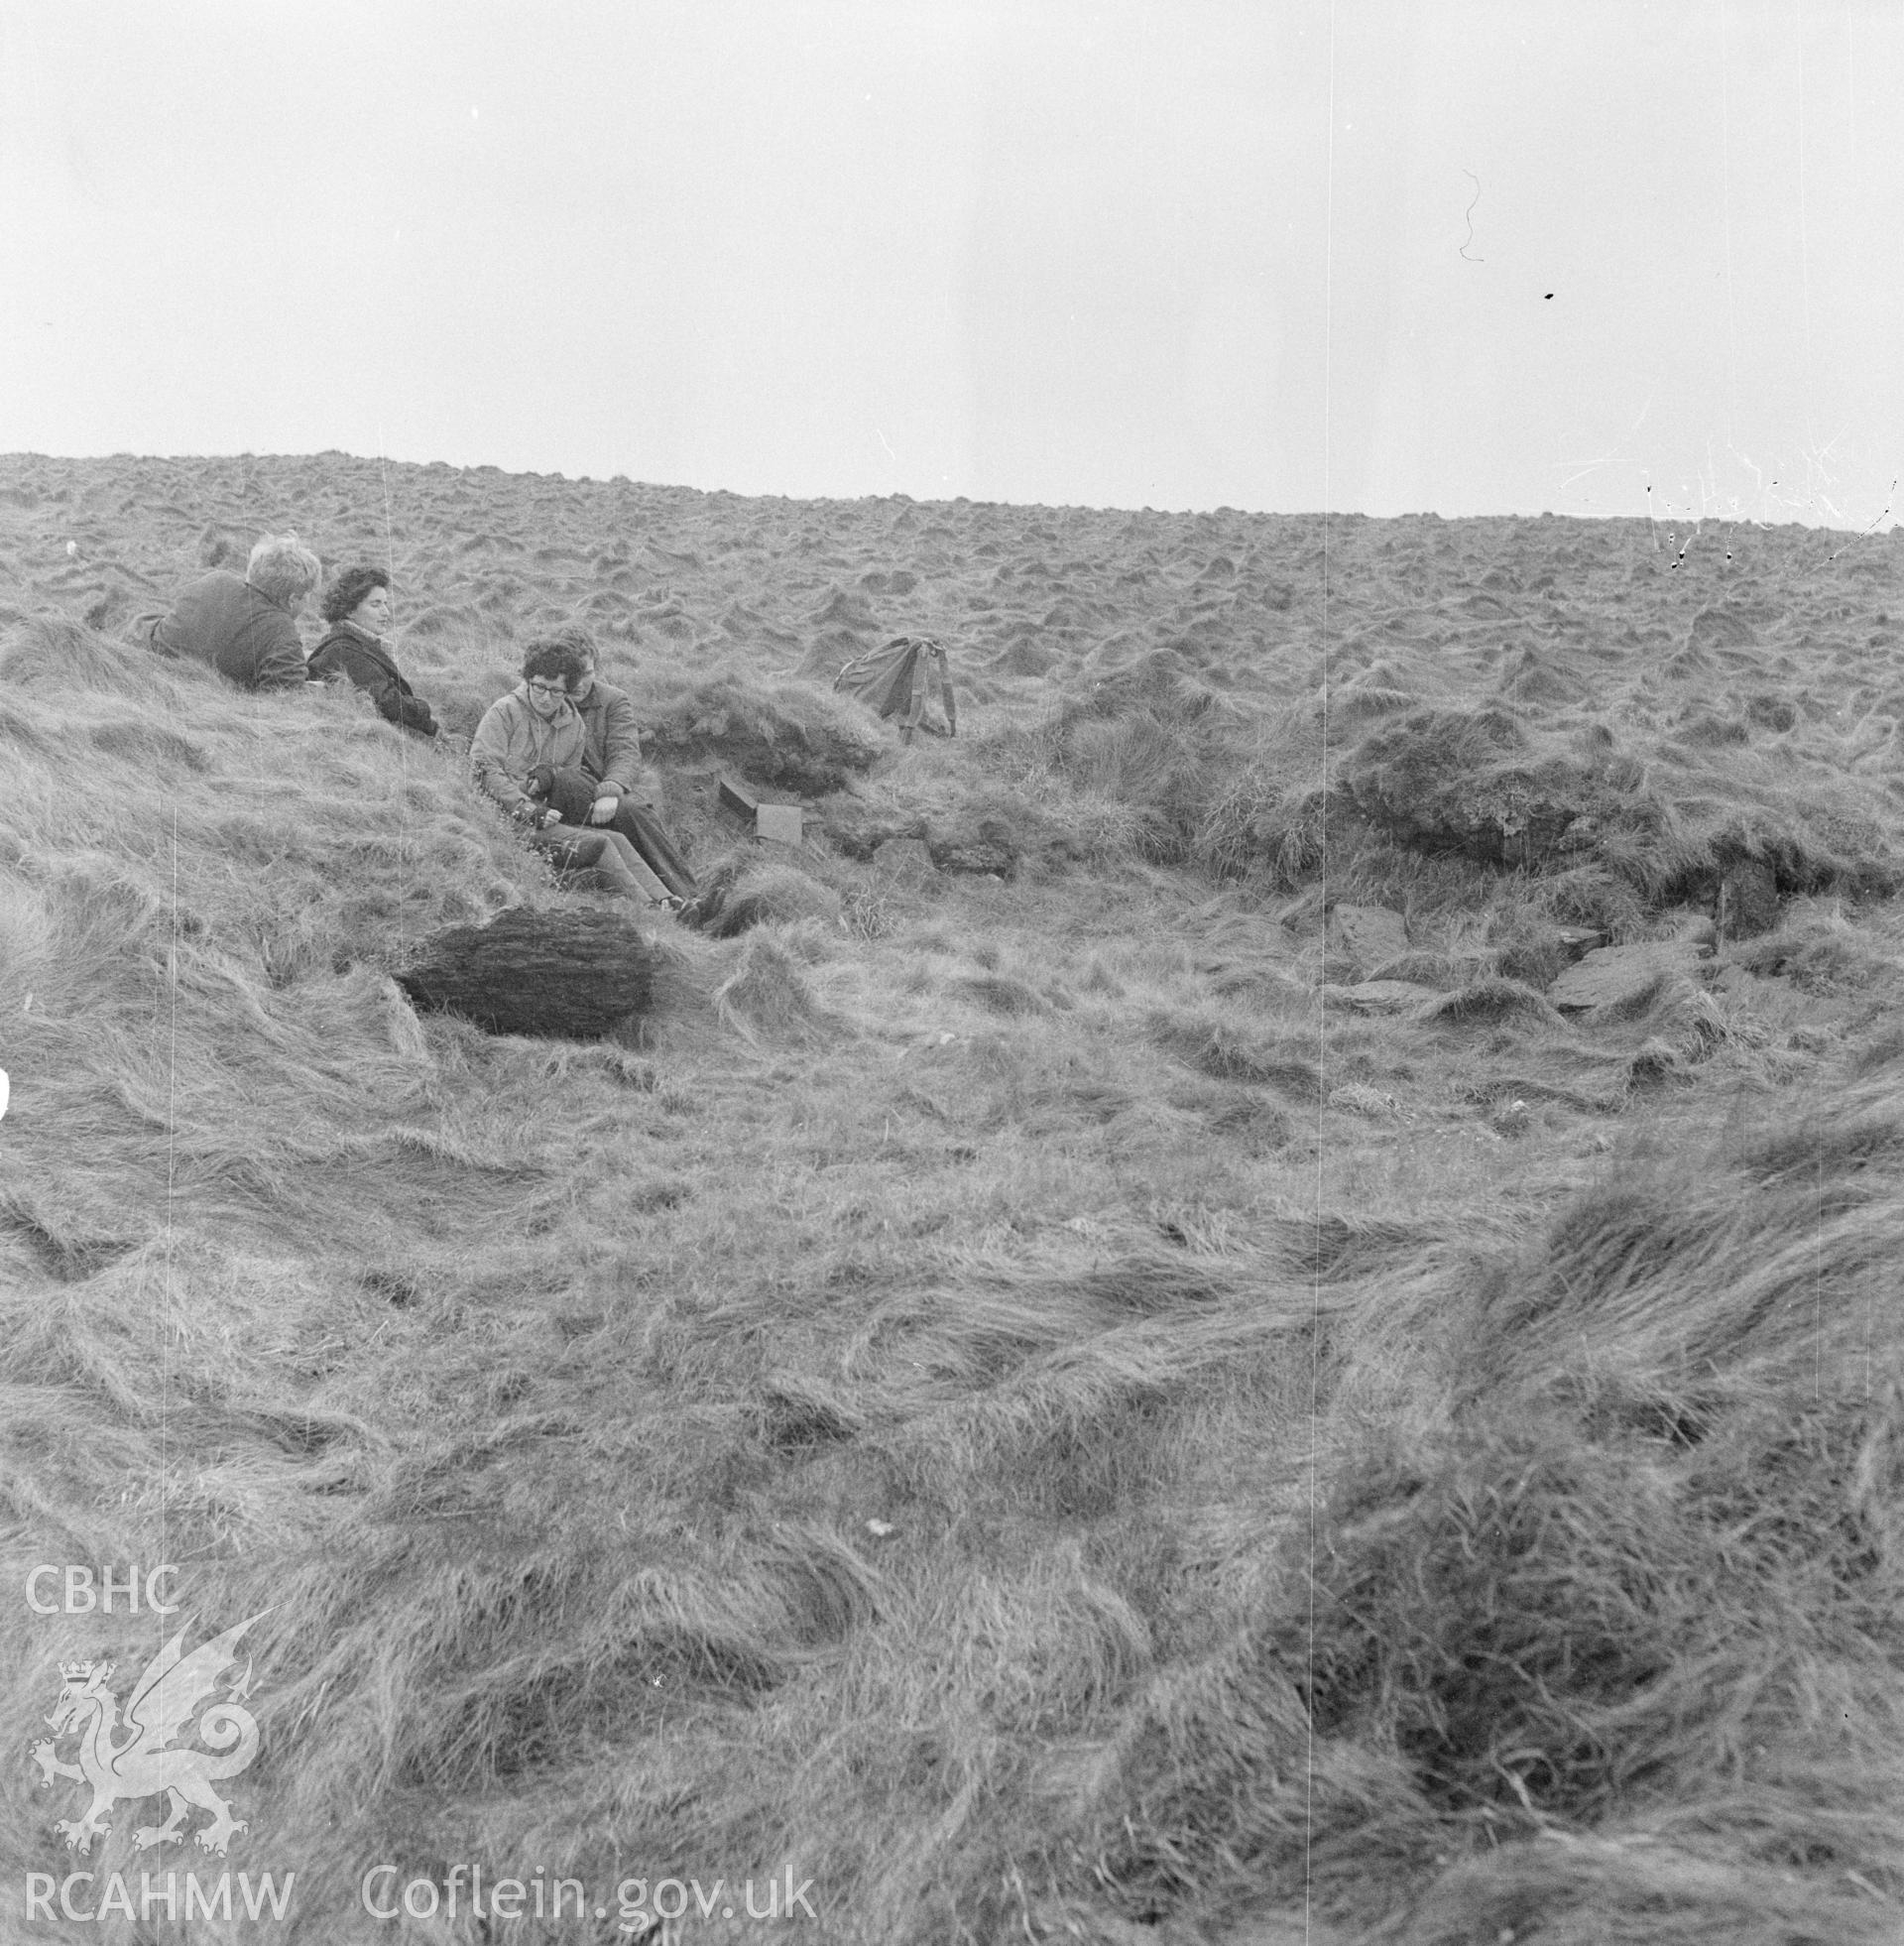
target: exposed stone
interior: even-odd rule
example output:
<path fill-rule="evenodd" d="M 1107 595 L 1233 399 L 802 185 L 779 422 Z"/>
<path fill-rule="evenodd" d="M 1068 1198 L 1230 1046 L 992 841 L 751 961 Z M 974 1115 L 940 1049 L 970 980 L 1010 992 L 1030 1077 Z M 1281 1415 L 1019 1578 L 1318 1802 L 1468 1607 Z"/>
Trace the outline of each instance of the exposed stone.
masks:
<path fill-rule="evenodd" d="M 1325 1006 L 1340 1005 L 1362 1013 L 1403 1013 L 1439 998 L 1438 990 L 1407 981 L 1392 979 L 1373 979 L 1350 985 L 1325 985 L 1320 992 Z"/>
<path fill-rule="evenodd" d="M 870 861 L 881 846 L 892 838 L 920 838 L 925 829 L 925 819 L 918 813 L 888 806 L 873 806 L 854 796 L 839 795 L 824 800 L 816 809 L 825 835 L 844 855 L 863 862 Z"/>
<path fill-rule="evenodd" d="M 1403 981 L 1439 991 L 1449 990 L 1464 983 L 1473 966 L 1449 954 L 1421 948 L 1412 948 L 1397 957 L 1368 969 L 1366 977 L 1371 981 Z"/>
<path fill-rule="evenodd" d="M 1667 931 L 1667 935 L 1673 942 L 1689 942 L 1699 947 L 1710 949 L 1717 945 L 1718 931 L 1712 915 L 1690 908 L 1674 908 L 1662 913 L 1659 922 Z"/>
<path fill-rule="evenodd" d="M 1773 868 L 1762 860 L 1740 859 L 1726 871 L 1721 884 L 1719 928 L 1727 937 L 1740 938 L 1753 937 L 1776 928 L 1780 920 L 1780 903 Z"/>
<path fill-rule="evenodd" d="M 1705 955 L 1705 948 L 1693 938 L 1678 939 L 1599 948 L 1587 953 L 1579 962 L 1562 971 L 1546 991 L 1554 1006 L 1570 1012 L 1634 1004 L 1657 986 L 1661 980 L 1676 974 L 1693 975 Z"/>
<path fill-rule="evenodd" d="M 937 882 L 941 876 L 924 841 L 917 838 L 892 838 L 879 845 L 873 852 L 871 863 L 876 874 L 884 881 L 903 889 L 919 889 Z"/>
<path fill-rule="evenodd" d="M 1608 942 L 1606 932 L 1581 926 L 1566 927 L 1522 916 L 1495 942 L 1497 972 L 1542 991 L 1572 963 Z"/>
<path fill-rule="evenodd" d="M 932 863 L 941 871 L 976 875 L 994 874 L 1004 880 L 1015 876 L 1019 853 L 1011 828 L 1001 819 L 988 817 L 977 820 L 976 825 L 962 822 L 947 826 L 929 825 L 925 843 Z"/>
<path fill-rule="evenodd" d="M 1346 959 L 1359 977 L 1367 976 L 1378 967 L 1401 957 L 1409 948 L 1403 916 L 1387 909 L 1341 904 L 1334 907 L 1329 923 L 1328 944 L 1331 950 Z"/>

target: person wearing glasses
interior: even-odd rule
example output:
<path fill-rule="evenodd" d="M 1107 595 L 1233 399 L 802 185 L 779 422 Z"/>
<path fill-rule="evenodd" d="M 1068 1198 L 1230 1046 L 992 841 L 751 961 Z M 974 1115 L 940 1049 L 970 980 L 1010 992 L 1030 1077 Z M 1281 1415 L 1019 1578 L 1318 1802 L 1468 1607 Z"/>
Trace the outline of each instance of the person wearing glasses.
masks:
<path fill-rule="evenodd" d="M 550 798 L 559 774 L 578 771 L 587 748 L 586 728 L 570 697 L 580 690 L 585 662 L 573 645 L 551 640 L 532 641 L 524 656 L 522 684 L 488 708 L 472 737 L 469 759 L 473 782 L 523 827 L 531 843 L 546 851 L 560 873 L 589 870 L 600 872 L 609 889 L 643 903 L 677 910 L 680 903 L 653 874 L 621 832 L 589 828 L 584 821 L 564 822 L 562 809 Z"/>
<path fill-rule="evenodd" d="M 321 612 L 330 629 L 308 659 L 307 671 L 313 681 L 343 676 L 371 695 L 385 719 L 423 737 L 436 737 L 439 728 L 426 702 L 417 696 L 396 667 L 387 638 L 393 615 L 389 573 L 376 565 L 357 565 L 340 572 L 322 597 Z"/>

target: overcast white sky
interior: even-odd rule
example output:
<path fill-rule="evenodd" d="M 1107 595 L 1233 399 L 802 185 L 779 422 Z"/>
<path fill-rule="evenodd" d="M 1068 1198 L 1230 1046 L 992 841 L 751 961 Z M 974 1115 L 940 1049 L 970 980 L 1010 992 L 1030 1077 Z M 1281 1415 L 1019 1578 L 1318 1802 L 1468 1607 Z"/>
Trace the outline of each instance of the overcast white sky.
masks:
<path fill-rule="evenodd" d="M 1904 451 L 1904 5 L 1887 0 L 0 0 L 0 448 L 72 454 L 346 451 L 761 492 L 1281 511 L 1644 514 L 1724 516 L 1886 526 Z"/>

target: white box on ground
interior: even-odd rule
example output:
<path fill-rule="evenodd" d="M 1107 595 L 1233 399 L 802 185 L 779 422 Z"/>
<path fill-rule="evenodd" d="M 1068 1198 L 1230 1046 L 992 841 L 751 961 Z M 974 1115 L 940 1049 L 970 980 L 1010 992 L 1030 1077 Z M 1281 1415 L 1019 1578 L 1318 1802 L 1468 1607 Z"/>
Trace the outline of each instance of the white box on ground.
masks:
<path fill-rule="evenodd" d="M 756 831 L 759 838 L 796 846 L 803 841 L 803 813 L 800 806 L 763 803 L 757 806 Z"/>

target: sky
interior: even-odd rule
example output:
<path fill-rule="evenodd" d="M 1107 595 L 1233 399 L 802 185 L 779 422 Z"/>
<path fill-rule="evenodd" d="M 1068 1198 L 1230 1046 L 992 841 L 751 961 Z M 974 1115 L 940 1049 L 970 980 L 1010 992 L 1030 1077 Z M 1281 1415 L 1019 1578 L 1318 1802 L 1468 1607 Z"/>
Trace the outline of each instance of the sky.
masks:
<path fill-rule="evenodd" d="M 175 454 L 328 451 L 772 494 L 1287 512 L 1624 515 L 1890 527 L 1904 455 L 1904 4 L 1881 0 L 0 0 L 0 451 Z"/>

